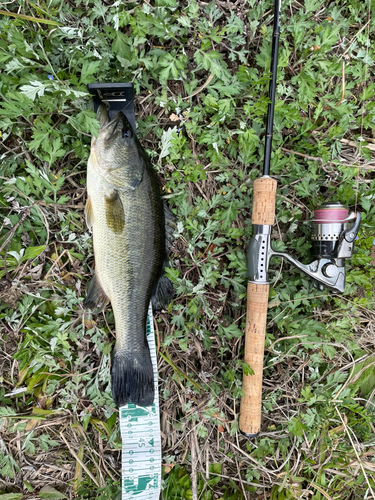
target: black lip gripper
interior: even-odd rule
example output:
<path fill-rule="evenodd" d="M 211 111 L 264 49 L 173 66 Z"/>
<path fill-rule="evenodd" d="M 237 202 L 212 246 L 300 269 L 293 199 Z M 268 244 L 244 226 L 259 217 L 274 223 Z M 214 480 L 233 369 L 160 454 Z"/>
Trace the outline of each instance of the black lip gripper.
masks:
<path fill-rule="evenodd" d="M 97 83 L 87 84 L 88 92 L 92 95 L 95 113 L 102 102 L 108 103 L 109 108 L 108 111 L 108 115 L 111 121 L 120 112 L 122 111 L 129 121 L 135 133 L 136 131 L 136 126 L 133 96 L 133 84 L 130 82 L 126 82 L 122 83 Z"/>

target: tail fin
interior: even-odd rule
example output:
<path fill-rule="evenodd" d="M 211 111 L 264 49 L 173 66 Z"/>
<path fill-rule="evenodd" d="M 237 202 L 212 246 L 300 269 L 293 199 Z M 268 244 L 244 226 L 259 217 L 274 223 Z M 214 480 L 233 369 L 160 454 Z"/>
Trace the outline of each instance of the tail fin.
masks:
<path fill-rule="evenodd" d="M 130 402 L 140 406 L 151 406 L 154 400 L 154 377 L 152 364 L 148 347 L 145 345 L 144 349 L 138 352 L 124 351 L 115 352 L 112 360 L 111 379 L 113 399 L 118 407 L 124 406 Z"/>

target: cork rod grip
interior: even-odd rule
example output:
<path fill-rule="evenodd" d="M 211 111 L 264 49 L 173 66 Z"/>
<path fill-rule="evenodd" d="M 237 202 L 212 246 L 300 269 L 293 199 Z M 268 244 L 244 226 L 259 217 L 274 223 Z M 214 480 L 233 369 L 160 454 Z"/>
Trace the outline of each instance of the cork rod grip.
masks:
<path fill-rule="evenodd" d="M 258 435 L 261 425 L 261 412 L 263 365 L 264 348 L 267 316 L 269 285 L 249 282 L 247 292 L 247 312 L 245 338 L 245 352 L 244 361 L 254 370 L 254 375 L 244 375 L 242 388 L 244 395 L 241 401 L 239 423 L 240 431 L 249 437 Z M 277 181 L 267 176 L 263 176 L 254 182 L 254 191 L 252 217 L 252 224 L 265 225 L 273 225 L 275 217 L 275 205 Z"/>
<path fill-rule="evenodd" d="M 268 283 L 263 285 L 259 284 L 248 283 L 247 294 L 247 313 L 245 339 L 245 352 L 244 361 L 254 370 L 254 375 L 244 375 L 242 389 L 245 395 L 241 400 L 239 423 L 239 427 L 241 432 L 250 437 L 259 433 L 261 424 L 262 379 L 263 375 L 263 361 L 268 301 L 269 287 Z"/>
<path fill-rule="evenodd" d="M 275 216 L 275 205 L 277 181 L 268 176 L 264 176 L 255 180 L 253 188 L 254 192 L 253 196 L 252 219 L 252 224 L 273 225 Z"/>

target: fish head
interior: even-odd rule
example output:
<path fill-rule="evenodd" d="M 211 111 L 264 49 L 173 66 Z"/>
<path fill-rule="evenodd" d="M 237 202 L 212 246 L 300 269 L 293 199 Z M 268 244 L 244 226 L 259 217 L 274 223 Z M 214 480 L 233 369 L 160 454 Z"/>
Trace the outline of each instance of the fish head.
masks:
<path fill-rule="evenodd" d="M 98 137 L 93 139 L 91 147 L 94 151 L 101 169 L 105 169 L 108 173 L 128 165 L 130 160 L 138 156 L 138 148 L 136 135 L 124 113 L 120 112 L 110 121 L 106 107 L 102 102 L 98 109 L 97 116 L 101 127 L 98 134 Z"/>

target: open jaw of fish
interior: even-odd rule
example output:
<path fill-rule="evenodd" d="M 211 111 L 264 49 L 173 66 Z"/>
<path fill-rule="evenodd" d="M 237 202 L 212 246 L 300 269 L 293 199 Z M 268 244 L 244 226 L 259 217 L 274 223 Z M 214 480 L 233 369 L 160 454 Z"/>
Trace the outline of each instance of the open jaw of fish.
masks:
<path fill-rule="evenodd" d="M 160 305 L 166 305 L 173 296 L 172 285 L 163 273 L 166 256 L 165 216 L 156 174 L 145 152 L 125 115 L 121 112 L 110 122 L 103 103 L 97 111 L 101 127 L 97 138 L 93 138 L 87 173 L 87 188 L 88 196 L 85 213 L 87 226 L 92 229 L 95 263 L 95 273 L 89 286 L 84 306 L 100 312 L 110 301 L 114 312 L 116 331 L 116 340 L 111 369 L 112 395 L 116 405 L 122 406 L 130 402 L 143 406 L 150 406 L 154 399 L 153 369 L 146 337 L 146 326 L 149 303 L 151 298 Z"/>

